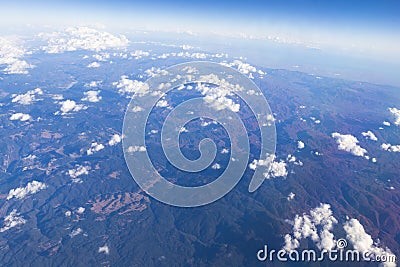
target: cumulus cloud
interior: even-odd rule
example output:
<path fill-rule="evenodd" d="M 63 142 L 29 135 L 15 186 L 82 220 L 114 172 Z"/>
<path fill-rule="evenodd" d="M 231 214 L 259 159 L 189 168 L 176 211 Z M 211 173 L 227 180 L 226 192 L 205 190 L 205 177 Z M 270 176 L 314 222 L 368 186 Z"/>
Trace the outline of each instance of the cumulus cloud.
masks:
<path fill-rule="evenodd" d="M 295 195 L 293 192 L 290 192 L 288 195 L 287 200 L 289 201 L 294 199 Z"/>
<path fill-rule="evenodd" d="M 215 170 L 217 170 L 221 168 L 221 165 L 217 163 L 214 164 L 210 167 Z"/>
<path fill-rule="evenodd" d="M 329 204 L 321 203 L 319 206 L 311 210 L 310 210 L 309 214 L 296 215 L 294 221 L 289 222 L 293 225 L 293 234 L 285 234 L 285 244 L 283 248 L 289 252 L 296 249 L 300 246 L 300 240 L 310 238 L 316 245 L 320 250 L 326 249 L 328 252 L 336 246 L 336 242 L 333 234 L 331 231 L 334 224 L 337 224 L 337 219 L 332 215 L 332 211 Z"/>
<path fill-rule="evenodd" d="M 389 108 L 389 110 L 394 116 L 394 124 L 396 125 L 400 125 L 400 110 L 396 108 L 392 107 L 394 108 Z"/>
<path fill-rule="evenodd" d="M 355 156 L 364 157 L 366 153 L 367 155 L 367 150 L 363 148 L 358 145 L 359 142 L 357 138 L 349 134 L 347 134 L 343 135 L 336 132 L 331 135 L 335 140 L 338 145 L 338 149 L 346 151 L 354 155 Z"/>
<path fill-rule="evenodd" d="M 381 145 L 381 148 L 384 150 L 391 152 L 400 152 L 400 145 L 393 145 L 385 143 Z"/>
<path fill-rule="evenodd" d="M 66 100 L 59 103 L 60 105 L 61 103 L 60 112 L 61 110 L 61 115 L 65 115 L 72 112 L 78 112 L 78 111 L 86 109 L 87 107 L 81 104 L 77 104 L 74 100 Z M 60 113 L 58 112 L 54 113 L 56 114 L 56 115 Z"/>
<path fill-rule="evenodd" d="M 103 245 L 105 246 L 99 247 L 98 252 L 99 253 L 105 253 L 107 256 L 109 253 L 109 247 L 107 245 Z"/>
<path fill-rule="evenodd" d="M 160 107 L 165 108 L 169 106 L 168 102 L 166 101 L 168 100 L 161 100 L 156 103 L 156 107 Z"/>
<path fill-rule="evenodd" d="M 21 199 L 29 195 L 35 194 L 40 191 L 47 188 L 46 184 L 43 183 L 38 181 L 31 181 L 33 182 L 29 182 L 25 187 L 20 187 L 13 189 L 10 190 L 8 196 L 7 195 L 7 200 L 14 198 Z"/>
<path fill-rule="evenodd" d="M 83 214 L 84 213 L 86 209 L 84 207 L 80 207 L 75 211 L 79 214 Z"/>
<path fill-rule="evenodd" d="M 96 62 L 93 62 L 89 64 L 86 66 L 89 68 L 97 68 L 101 66 L 100 63 Z"/>
<path fill-rule="evenodd" d="M 394 257 L 394 255 L 388 247 L 384 249 L 374 244 L 372 237 L 366 233 L 364 228 L 362 224 L 356 219 L 350 219 L 344 223 L 343 227 L 346 233 L 346 237 L 348 241 L 352 244 L 353 248 L 358 251 L 363 253 L 368 252 L 372 254 L 371 257 L 385 255 Z M 388 262 L 390 261 L 382 263 L 382 266 L 396 266 L 395 262 Z"/>
<path fill-rule="evenodd" d="M 391 126 L 391 123 L 386 121 L 384 121 L 383 124 L 385 126 Z"/>
<path fill-rule="evenodd" d="M 72 238 L 84 232 L 83 231 L 81 228 L 76 228 L 78 229 L 75 229 L 68 235 Z"/>
<path fill-rule="evenodd" d="M 80 100 L 85 101 L 96 103 L 94 102 L 99 102 L 102 98 L 103 97 L 99 96 L 100 91 L 93 90 L 89 90 L 91 91 L 84 92 L 85 97 Z"/>
<path fill-rule="evenodd" d="M 113 85 L 117 88 L 119 93 L 122 95 L 129 95 L 126 97 L 130 97 L 130 95 L 134 94 L 139 96 L 143 96 L 149 93 L 149 88 L 148 84 L 140 81 L 135 80 L 131 80 L 126 76 L 121 76 L 121 80 L 118 82 L 114 82 Z"/>
<path fill-rule="evenodd" d="M 139 106 L 135 106 L 132 108 L 132 112 L 136 113 L 144 110 L 143 109 L 143 108 Z"/>
<path fill-rule="evenodd" d="M 298 149 L 303 149 L 305 146 L 304 142 L 300 141 L 298 141 L 297 144 Z"/>
<path fill-rule="evenodd" d="M 268 166 L 269 163 L 270 165 L 269 169 L 267 172 L 263 173 L 264 177 L 267 179 L 278 177 L 286 177 L 288 173 L 287 168 L 286 170 L 287 163 L 282 160 L 279 161 L 275 161 L 275 155 L 269 155 L 265 160 L 259 159 L 261 160 L 253 160 L 253 162 L 249 164 L 249 168 L 253 170 L 254 170 L 259 166 Z"/>
<path fill-rule="evenodd" d="M 33 118 L 28 114 L 20 113 L 16 113 L 11 115 L 10 120 L 18 120 L 23 122 L 26 121 L 30 120 Z"/>
<path fill-rule="evenodd" d="M 43 50 L 48 53 L 61 53 L 69 51 L 85 50 L 98 51 L 109 49 L 118 49 L 127 47 L 129 42 L 127 38 L 123 35 L 115 36 L 110 33 L 86 27 L 71 27 L 61 32 L 54 32 L 49 34 L 43 33 L 39 34 L 40 37 L 47 41 L 47 45 L 42 47 Z"/>
<path fill-rule="evenodd" d="M 221 87 L 210 87 L 206 85 L 202 84 L 197 86 L 199 91 L 204 95 L 204 101 L 211 107 L 218 111 L 219 110 L 228 109 L 232 111 L 233 112 L 239 112 L 240 108 L 240 104 L 236 103 L 230 98 L 227 96 L 232 96 L 233 94 L 229 87 L 219 86 Z"/>
<path fill-rule="evenodd" d="M 80 183 L 83 181 L 79 177 L 83 175 L 88 175 L 91 168 L 90 166 L 84 166 L 78 165 L 76 168 L 68 170 L 67 173 L 72 179 L 73 182 L 76 183 Z"/>
<path fill-rule="evenodd" d="M 39 88 L 37 88 L 33 90 L 29 90 L 27 93 L 23 94 L 14 94 L 13 93 L 11 102 L 13 103 L 17 103 L 23 105 L 29 105 L 36 101 L 38 101 L 36 98 L 37 95 L 42 95 L 43 93 L 43 91 Z"/>
<path fill-rule="evenodd" d="M 1 229 L 0 227 L 0 232 L 4 232 L 12 228 L 26 223 L 26 220 L 18 215 L 21 215 L 14 209 L 13 211 L 4 218 L 4 225 Z"/>
<path fill-rule="evenodd" d="M 109 142 L 107 143 L 111 146 L 113 146 L 121 142 L 121 136 L 118 134 L 114 134 L 111 138 Z"/>
<path fill-rule="evenodd" d="M 375 134 L 371 131 L 366 131 L 368 132 L 362 132 L 362 135 L 368 139 L 373 140 L 371 141 L 376 141 L 378 140 Z"/>
<path fill-rule="evenodd" d="M 146 150 L 147 149 L 143 146 L 129 146 L 127 150 L 128 153 L 141 152 L 145 152 Z"/>
<path fill-rule="evenodd" d="M 95 152 L 97 152 L 103 149 L 104 149 L 104 145 L 102 144 L 98 144 L 97 142 L 93 142 L 95 143 L 92 143 L 90 148 L 87 151 L 87 155 L 91 155 Z"/>
<path fill-rule="evenodd" d="M 22 59 L 27 53 L 21 46 L 17 44 L 16 40 L 8 38 L 0 37 L 0 65 L 5 65 L 4 72 L 10 74 L 27 74 L 29 69 L 33 68 L 34 66 L 28 63 Z"/>

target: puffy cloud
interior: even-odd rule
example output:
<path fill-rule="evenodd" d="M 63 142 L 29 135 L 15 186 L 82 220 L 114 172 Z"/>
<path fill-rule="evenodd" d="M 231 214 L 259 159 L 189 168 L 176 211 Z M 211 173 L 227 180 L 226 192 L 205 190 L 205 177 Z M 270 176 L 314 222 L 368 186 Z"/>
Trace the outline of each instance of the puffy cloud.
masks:
<path fill-rule="evenodd" d="M 67 217 L 70 217 L 72 214 L 72 212 L 68 210 L 63 214 Z"/>
<path fill-rule="evenodd" d="M 334 248 L 336 244 L 333 233 L 331 232 L 333 225 L 337 223 L 337 219 L 333 216 L 329 204 L 325 204 L 321 203 L 319 206 L 311 210 L 310 210 L 309 214 L 296 215 L 294 221 L 291 222 L 293 226 L 293 233 L 285 235 L 285 244 L 283 248 L 288 251 L 290 251 L 298 248 L 300 244 L 300 240 L 303 239 L 310 238 L 316 245 L 320 250 L 327 249 L 325 250 L 329 251 Z"/>
<path fill-rule="evenodd" d="M 384 121 L 383 124 L 385 126 L 391 126 L 391 123 L 386 121 Z"/>
<path fill-rule="evenodd" d="M 35 194 L 35 193 L 39 192 L 39 191 L 47 188 L 46 184 L 43 183 L 38 181 L 31 181 L 33 182 L 29 182 L 25 187 L 20 187 L 13 189 L 10 190 L 8 196 L 7 195 L 7 200 L 14 198 L 21 199 L 29 195 Z"/>
<path fill-rule="evenodd" d="M 93 142 L 95 143 L 92 143 L 90 148 L 87 151 L 87 155 L 91 155 L 95 152 L 97 152 L 103 149 L 104 149 L 104 145 L 102 144 L 98 144 L 97 142 Z"/>
<path fill-rule="evenodd" d="M 12 96 L 12 100 L 10 100 L 14 103 L 17 103 L 23 105 L 29 105 L 36 101 L 37 101 L 36 96 L 38 95 L 42 95 L 43 93 L 43 91 L 39 88 L 37 88 L 33 90 L 29 90 L 27 93 L 23 94 L 13 94 Z"/>
<path fill-rule="evenodd" d="M 252 78 L 252 73 L 256 73 L 257 72 L 261 75 L 265 73 L 263 72 L 258 72 L 256 68 L 253 66 L 247 63 L 245 63 L 239 60 L 235 60 L 231 63 L 220 63 L 223 65 L 231 67 L 236 67 L 238 71 L 242 73 L 242 74 L 251 75 Z"/>
<path fill-rule="evenodd" d="M 371 141 L 376 141 L 378 140 L 375 134 L 371 131 L 366 131 L 368 132 L 362 132 L 362 135 L 368 139 L 373 140 Z"/>
<path fill-rule="evenodd" d="M 68 235 L 72 238 L 84 232 L 83 231 L 81 228 L 78 228 L 74 230 Z"/>
<path fill-rule="evenodd" d="M 219 110 L 228 109 L 232 111 L 233 112 L 238 112 L 240 109 L 240 104 L 236 103 L 230 98 L 228 98 L 228 96 L 232 96 L 233 94 L 229 87 L 219 86 L 221 87 L 210 87 L 204 84 L 202 84 L 197 86 L 199 91 L 204 95 L 204 101 L 211 107 L 218 111 Z"/>
<path fill-rule="evenodd" d="M 396 125 L 400 125 L 400 110 L 396 108 L 389 108 L 389 111 L 394 115 L 395 119 L 394 124 Z"/>
<path fill-rule="evenodd" d="M 400 152 L 400 145 L 393 145 L 385 143 L 381 145 L 381 148 L 384 150 L 391 152 Z"/>
<path fill-rule="evenodd" d="M 12 228 L 26 223 L 26 220 L 18 215 L 21 215 L 14 209 L 13 211 L 4 218 L 4 225 L 1 229 L 0 227 L 0 232 L 4 232 Z"/>
<path fill-rule="evenodd" d="M 114 82 L 113 84 L 118 90 L 119 88 L 118 92 L 122 95 L 128 95 L 127 97 L 132 94 L 138 95 L 139 96 L 143 96 L 149 93 L 149 88 L 148 84 L 140 81 L 135 80 L 131 80 L 126 76 L 121 76 L 121 80 L 118 82 Z"/>
<path fill-rule="evenodd" d="M 16 113 L 11 115 L 10 120 L 18 120 L 23 122 L 26 121 L 30 120 L 33 118 L 28 114 L 20 113 Z"/>
<path fill-rule="evenodd" d="M 19 45 L 18 45 L 16 41 L 8 38 L 0 37 L 0 65 L 6 65 L 6 67 L 2 70 L 6 73 L 11 74 L 27 74 L 29 69 L 35 67 L 22 59 L 27 52 Z"/>
<path fill-rule="evenodd" d="M 113 146 L 121 142 L 121 136 L 118 134 L 114 134 L 111 138 L 109 142 L 107 143 L 111 146 Z"/>
<path fill-rule="evenodd" d="M 76 168 L 68 170 L 67 174 L 71 177 L 73 182 L 76 183 L 80 183 L 83 181 L 79 177 L 83 175 L 88 175 L 91 168 L 90 166 L 84 166 L 78 165 Z"/>
<path fill-rule="evenodd" d="M 228 154 L 229 153 L 229 149 L 225 148 L 221 150 L 221 154 Z"/>
<path fill-rule="evenodd" d="M 343 227 L 346 233 L 346 237 L 348 241 L 352 244 L 353 248 L 358 251 L 363 253 L 368 252 L 372 254 L 371 256 L 380 256 L 385 255 L 395 257 L 388 247 L 384 249 L 374 244 L 372 237 L 366 233 L 364 228 L 362 224 L 356 219 L 350 219 L 344 223 Z M 383 262 L 381 266 L 396 266 L 395 262 L 391 262 Z"/>
<path fill-rule="evenodd" d="M 132 108 L 132 112 L 136 112 L 134 113 L 138 112 L 143 111 L 143 108 L 139 106 L 136 106 Z"/>
<path fill-rule="evenodd" d="M 72 112 L 77 112 L 81 110 L 86 109 L 87 107 L 81 104 L 77 104 L 74 100 L 67 100 L 60 102 L 61 105 L 60 110 L 62 115 L 65 115 Z M 60 113 L 58 112 L 54 113 L 56 114 L 56 115 Z"/>
<path fill-rule="evenodd" d="M 295 196 L 296 195 L 292 192 L 290 192 L 287 198 L 288 201 L 293 200 Z"/>
<path fill-rule="evenodd" d="M 96 62 L 93 62 L 89 64 L 86 66 L 89 68 L 97 68 L 101 66 L 100 63 Z"/>
<path fill-rule="evenodd" d="M 99 247 L 98 252 L 99 253 L 105 253 L 107 256 L 109 253 L 109 247 L 107 245 L 103 245 L 105 246 Z"/>
<path fill-rule="evenodd" d="M 215 163 L 215 164 L 211 166 L 211 168 L 217 170 L 221 168 L 221 165 L 217 163 Z"/>
<path fill-rule="evenodd" d="M 84 92 L 85 97 L 80 100 L 85 101 L 96 103 L 94 102 L 99 102 L 102 98 L 103 97 L 99 96 L 100 91 L 90 90 L 91 91 Z"/>
<path fill-rule="evenodd" d="M 101 81 L 92 81 L 88 83 L 84 83 L 86 84 L 83 86 L 88 87 L 94 88 L 100 86 L 100 84 L 103 82 Z"/>
<path fill-rule="evenodd" d="M 48 53 L 62 53 L 68 51 L 84 50 L 99 51 L 107 49 L 114 49 L 125 48 L 129 42 L 127 38 L 123 35 L 115 36 L 107 32 L 100 31 L 86 27 L 71 27 L 62 32 L 54 32 L 50 34 L 40 34 L 38 35 L 47 41 L 47 46 L 42 47 L 43 50 Z"/>
<path fill-rule="evenodd" d="M 79 214 L 83 214 L 84 213 L 86 209 L 84 207 L 80 207 L 75 211 Z"/>
<path fill-rule="evenodd" d="M 268 166 L 270 163 L 270 167 L 268 171 L 263 174 L 266 179 L 268 179 L 278 177 L 286 177 L 288 173 L 287 168 L 286 170 L 287 163 L 281 160 L 279 162 L 275 161 L 275 155 L 270 155 L 264 160 L 253 160 L 253 162 L 249 164 L 249 168 L 253 170 L 254 170 L 259 166 Z"/>
<path fill-rule="evenodd" d="M 358 145 L 359 142 L 356 137 L 353 136 L 349 134 L 344 135 L 334 132 L 331 136 L 335 139 L 337 144 L 338 144 L 338 149 L 346 151 L 356 156 L 363 157 L 364 157 L 367 152 L 367 150 L 363 148 Z"/>
<path fill-rule="evenodd" d="M 300 141 L 298 141 L 297 144 L 298 149 L 303 149 L 305 146 L 304 142 Z"/>
<path fill-rule="evenodd" d="M 168 102 L 165 100 L 161 100 L 156 103 L 156 107 L 160 107 L 164 108 L 169 106 Z"/>
<path fill-rule="evenodd" d="M 141 152 L 145 152 L 146 150 L 147 149 L 143 146 L 129 146 L 127 150 L 128 153 Z"/>

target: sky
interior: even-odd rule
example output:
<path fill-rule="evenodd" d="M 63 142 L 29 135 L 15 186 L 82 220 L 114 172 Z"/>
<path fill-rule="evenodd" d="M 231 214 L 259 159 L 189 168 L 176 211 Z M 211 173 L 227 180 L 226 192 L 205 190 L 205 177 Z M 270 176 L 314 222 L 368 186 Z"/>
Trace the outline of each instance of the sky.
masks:
<path fill-rule="evenodd" d="M 9 33 L 17 26 L 22 26 L 27 24 L 57 26 L 68 26 L 80 24 L 104 25 L 117 30 L 145 30 L 183 32 L 237 36 L 248 38 L 277 40 L 282 43 L 289 43 L 327 50 L 332 50 L 351 55 L 356 55 L 373 60 L 396 65 L 400 60 L 400 1 L 385 0 L 377 1 L 344 0 L 326 1 L 321 0 L 253 1 L 218 1 L 214 0 L 192 1 L 183 0 L 169 1 L 131 1 L 127 0 L 101 1 L 90 0 L 82 1 L 73 0 L 69 1 L 44 0 L 32 1 L 16 0 L 14 1 L 0 1 L 0 28 Z"/>

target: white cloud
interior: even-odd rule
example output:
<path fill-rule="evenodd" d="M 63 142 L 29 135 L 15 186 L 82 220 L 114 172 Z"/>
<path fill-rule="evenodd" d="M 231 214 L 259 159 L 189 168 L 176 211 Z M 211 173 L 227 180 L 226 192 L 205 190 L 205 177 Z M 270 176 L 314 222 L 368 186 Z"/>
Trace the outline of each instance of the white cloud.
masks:
<path fill-rule="evenodd" d="M 288 201 L 293 200 L 295 196 L 296 195 L 292 192 L 290 192 L 287 198 Z"/>
<path fill-rule="evenodd" d="M 72 214 L 72 212 L 68 210 L 69 211 L 67 211 L 63 214 L 67 217 L 70 217 Z"/>
<path fill-rule="evenodd" d="M 378 140 L 375 134 L 371 131 L 366 131 L 368 132 L 362 132 L 362 135 L 368 139 L 373 140 L 371 141 L 376 141 Z"/>
<path fill-rule="evenodd" d="M 286 177 L 288 173 L 287 168 L 286 170 L 287 163 L 281 160 L 279 162 L 275 161 L 275 155 L 270 155 L 264 160 L 253 160 L 253 162 L 249 164 L 249 168 L 253 170 L 254 170 L 259 166 L 268 166 L 269 163 L 270 165 L 269 169 L 267 172 L 263 173 L 264 177 L 267 179 L 278 177 Z"/>
<path fill-rule="evenodd" d="M 118 134 L 114 134 L 111 138 L 109 142 L 107 143 L 111 146 L 113 146 L 121 142 L 121 136 Z"/>
<path fill-rule="evenodd" d="M 229 149 L 225 148 L 221 150 L 221 154 L 228 154 L 229 153 Z"/>
<path fill-rule="evenodd" d="M 300 141 L 298 141 L 297 144 L 298 149 L 303 149 L 305 146 L 304 142 Z"/>
<path fill-rule="evenodd" d="M 221 165 L 217 163 L 215 163 L 215 164 L 211 166 L 211 168 L 217 170 L 221 168 Z"/>
<path fill-rule="evenodd" d="M 83 231 L 81 228 L 78 228 L 74 230 L 68 235 L 72 238 L 84 232 Z"/>
<path fill-rule="evenodd" d="M 2 70 L 6 73 L 11 74 L 27 74 L 29 69 L 35 67 L 24 60 L 22 58 L 25 56 L 26 52 L 21 46 L 17 44 L 16 40 L 13 40 L 9 38 L 0 37 L 0 65 L 6 65 L 6 67 Z"/>
<path fill-rule="evenodd" d="M 134 113 L 138 112 L 143 111 L 143 108 L 139 106 L 136 106 L 132 108 L 132 112 L 136 112 Z"/>
<path fill-rule="evenodd" d="M 394 123 L 396 125 L 400 125 L 400 110 L 396 108 L 392 107 L 394 108 L 389 108 L 389 111 L 393 114 L 395 118 Z"/>
<path fill-rule="evenodd" d="M 83 86 L 88 87 L 94 88 L 99 86 L 102 82 L 103 81 L 92 81 L 89 83 L 84 83 L 86 84 Z"/>
<path fill-rule="evenodd" d="M 127 97 L 132 94 L 138 95 L 139 96 L 143 96 L 149 93 L 149 88 L 148 84 L 140 81 L 135 80 L 131 80 L 126 76 L 121 76 L 121 80 L 118 82 L 114 82 L 113 84 L 118 90 L 119 88 L 118 92 L 122 95 L 128 95 Z"/>
<path fill-rule="evenodd" d="M 4 232 L 10 229 L 19 225 L 27 223 L 26 222 L 26 220 L 19 216 L 20 214 L 14 209 L 13 211 L 4 218 L 4 225 L 1 229 L 0 227 L 0 232 Z"/>
<path fill-rule="evenodd" d="M 165 100 L 161 100 L 156 103 L 156 107 L 160 107 L 164 108 L 169 106 L 168 102 Z"/>
<path fill-rule="evenodd" d="M 109 253 L 109 247 L 107 245 L 103 245 L 105 246 L 99 247 L 98 252 L 99 253 L 105 253 L 107 256 Z"/>
<path fill-rule="evenodd" d="M 11 115 L 10 120 L 18 120 L 23 122 L 26 121 L 31 120 L 32 118 L 29 114 L 19 113 L 14 113 L 16 114 L 12 114 L 12 117 Z"/>
<path fill-rule="evenodd" d="M 79 214 L 83 214 L 84 213 L 86 209 L 84 207 L 80 207 L 75 211 Z"/>
<path fill-rule="evenodd" d="M 103 149 L 104 149 L 104 145 L 102 144 L 98 144 L 97 142 L 93 142 L 95 143 L 92 143 L 90 148 L 87 151 L 87 155 L 91 155 L 95 152 L 97 152 Z"/>
<path fill-rule="evenodd" d="M 47 188 L 46 184 L 43 183 L 38 181 L 31 181 L 33 182 L 29 182 L 25 187 L 20 187 L 13 189 L 10 190 L 8 196 L 7 195 L 7 200 L 14 198 L 21 199 L 29 195 L 35 194 L 35 193 L 39 192 L 39 191 Z"/>
<path fill-rule="evenodd" d="M 96 103 L 94 102 L 99 102 L 102 98 L 103 97 L 99 96 L 100 91 L 90 90 L 91 91 L 84 92 L 85 97 L 80 100 L 85 101 Z"/>
<path fill-rule="evenodd" d="M 223 86 L 215 87 L 210 87 L 204 84 L 201 84 L 197 86 L 198 91 L 200 91 L 204 97 L 204 101 L 211 107 L 218 111 L 221 110 L 225 109 L 229 109 L 233 112 L 238 112 L 240 109 L 240 104 L 236 103 L 231 99 L 226 96 L 230 96 L 233 94 L 230 88 L 228 87 Z"/>
<path fill-rule="evenodd" d="M 89 68 L 97 68 L 101 66 L 100 63 L 96 62 L 93 62 L 89 64 L 86 66 Z"/>
<path fill-rule="evenodd" d="M 78 165 L 76 168 L 68 170 L 67 174 L 71 177 L 73 182 L 76 183 L 82 183 L 82 181 L 79 177 L 83 175 L 88 175 L 91 168 L 90 166 L 84 166 Z"/>
<path fill-rule="evenodd" d="M 146 150 L 147 149 L 143 146 L 129 146 L 127 150 L 128 153 L 141 152 L 145 152 Z"/>
<path fill-rule="evenodd" d="M 332 137 L 336 140 L 336 142 L 338 145 L 338 149 L 346 151 L 356 156 L 363 157 L 368 153 L 366 149 L 363 148 L 358 145 L 359 142 L 356 137 L 353 136 L 349 134 L 344 135 L 337 133 L 332 133 Z"/>
<path fill-rule="evenodd" d="M 400 152 L 400 145 L 393 145 L 385 143 L 381 145 L 381 148 L 384 150 L 391 152 Z"/>
<path fill-rule="evenodd" d="M 334 248 L 336 244 L 333 233 L 331 232 L 333 225 L 337 223 L 337 219 L 333 216 L 329 204 L 325 204 L 321 203 L 319 206 L 311 210 L 310 210 L 309 214 L 296 215 L 294 221 L 291 222 L 293 226 L 293 233 L 285 235 L 285 244 L 283 248 L 288 251 L 290 251 L 298 248 L 300 244 L 300 240 L 303 239 L 310 238 L 316 245 L 320 250 L 327 249 L 325 250 L 329 251 Z"/>
<path fill-rule="evenodd" d="M 385 122 L 384 120 L 383 125 L 387 126 L 391 126 L 391 123 L 386 121 Z"/>
<path fill-rule="evenodd" d="M 29 105 L 36 101 L 37 101 L 36 96 L 38 95 L 42 95 L 43 93 L 43 91 L 39 88 L 37 88 L 33 90 L 29 90 L 27 93 L 23 94 L 13 94 L 12 97 L 13 97 L 11 101 L 11 102 L 16 103 L 23 105 Z"/>
<path fill-rule="evenodd" d="M 129 42 L 127 38 L 123 35 L 115 36 L 107 32 L 100 31 L 86 27 L 71 27 L 62 32 L 54 32 L 50 34 L 40 34 L 38 35 L 47 41 L 47 46 L 42 47 L 43 50 L 48 53 L 62 53 L 68 51 L 84 50 L 99 51 L 107 49 L 116 49 L 128 47 L 127 46 Z"/>
<path fill-rule="evenodd" d="M 372 237 L 366 233 L 364 228 L 362 224 L 356 219 L 350 219 L 344 223 L 344 229 L 346 233 L 346 238 L 351 243 L 355 250 L 363 253 L 368 252 L 372 254 L 371 256 L 379 256 L 383 255 L 390 256 L 395 256 L 388 247 L 384 249 L 375 244 L 374 243 Z M 381 266 L 396 266 L 395 262 L 383 262 Z"/>
<path fill-rule="evenodd" d="M 72 112 L 77 112 L 83 109 L 86 109 L 87 107 L 81 104 L 77 104 L 74 100 L 67 100 L 60 102 L 61 105 L 60 110 L 62 115 L 65 115 Z M 58 114 L 57 111 L 56 114 Z"/>

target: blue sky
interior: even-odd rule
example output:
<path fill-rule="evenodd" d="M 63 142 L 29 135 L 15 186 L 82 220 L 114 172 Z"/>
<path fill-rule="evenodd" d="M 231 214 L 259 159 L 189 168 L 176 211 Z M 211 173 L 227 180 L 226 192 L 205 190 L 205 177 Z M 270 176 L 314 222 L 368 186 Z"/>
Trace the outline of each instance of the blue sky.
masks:
<path fill-rule="evenodd" d="M 358 56 L 385 63 L 400 69 L 400 1 L 387 0 L 377 1 L 344 0 L 326 1 L 319 0 L 259 1 L 218 1 L 214 0 L 192 1 L 185 0 L 173 1 L 135 1 L 121 0 L 97 1 L 93 0 L 85 1 L 52 1 L 48 0 L 30 1 L 17 0 L 0 3 L 0 22 L 3 29 L 11 29 L 18 25 L 32 24 L 58 26 L 67 26 L 79 24 L 103 24 L 116 31 L 137 29 L 142 30 L 181 31 L 189 31 L 202 34 L 213 33 L 223 35 L 243 36 L 259 38 L 278 38 L 283 42 L 294 43 L 309 47 L 313 47 L 328 51 L 334 51 L 351 56 Z"/>

